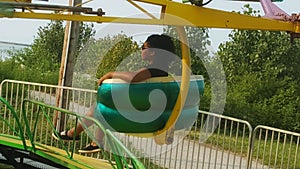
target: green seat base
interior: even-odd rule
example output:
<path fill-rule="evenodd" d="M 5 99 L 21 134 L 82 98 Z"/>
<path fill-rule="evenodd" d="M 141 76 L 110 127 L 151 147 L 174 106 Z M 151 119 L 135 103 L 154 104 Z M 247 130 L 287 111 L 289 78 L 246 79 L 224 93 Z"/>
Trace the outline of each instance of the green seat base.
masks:
<path fill-rule="evenodd" d="M 180 90 L 181 78 L 162 77 L 157 78 L 150 78 L 149 80 L 137 83 L 127 83 L 118 79 L 112 79 L 105 81 L 98 89 L 97 104 L 95 108 L 95 117 L 106 127 L 118 132 L 129 133 L 146 133 L 158 131 L 163 128 L 174 108 Z M 187 98 L 179 118 L 175 126 L 176 130 L 188 128 L 193 124 L 197 116 L 200 99 L 200 95 L 202 95 L 204 90 L 204 83 L 203 78 L 197 78 L 191 80 L 189 85 Z"/>
<path fill-rule="evenodd" d="M 95 116 L 105 127 L 110 129 L 114 131 L 125 133 L 148 133 L 157 131 L 163 128 L 169 117 L 172 111 L 163 112 L 158 118 L 150 113 L 147 113 L 147 116 L 139 117 L 136 116 L 136 113 L 130 112 L 124 112 L 120 113 L 120 112 L 110 108 L 100 103 L 98 103 L 95 109 Z M 175 130 L 178 130 L 188 128 L 192 126 L 194 122 L 197 117 L 198 111 L 198 107 L 184 108 L 181 113 L 175 125 Z M 147 122 L 139 122 L 141 118 L 146 119 L 154 119 Z M 131 120 L 135 118 L 137 120 Z"/>

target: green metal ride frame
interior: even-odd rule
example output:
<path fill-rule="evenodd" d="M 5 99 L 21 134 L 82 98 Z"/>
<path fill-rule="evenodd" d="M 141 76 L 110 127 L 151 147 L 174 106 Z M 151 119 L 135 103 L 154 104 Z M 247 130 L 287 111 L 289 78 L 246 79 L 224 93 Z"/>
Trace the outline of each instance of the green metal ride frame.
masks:
<path fill-rule="evenodd" d="M 5 109 L 8 107 L 9 111 L 16 120 L 17 128 L 15 128 L 11 125 L 9 121 L 5 120 L 1 115 L 0 120 L 2 120 L 16 136 L 13 136 L 5 134 L 0 134 L 2 138 L 3 137 L 7 137 L 19 140 L 21 140 L 21 144 L 17 145 L 15 143 L 3 142 L 2 141 L 0 145 L 14 148 L 23 150 L 35 154 L 52 161 L 53 162 L 71 168 L 78 168 L 78 166 L 66 163 L 66 159 L 79 164 L 85 168 L 93 168 L 88 165 L 74 159 L 74 154 L 75 138 L 71 148 L 71 152 L 69 152 L 67 148 L 64 144 L 64 142 L 59 136 L 59 142 L 63 149 L 66 154 L 59 154 L 50 149 L 49 150 L 49 146 L 38 143 L 35 140 L 36 133 L 37 127 L 42 127 L 37 125 L 39 120 L 44 117 L 51 127 L 52 132 L 58 136 L 59 135 L 54 126 L 51 119 L 47 113 L 47 110 L 56 111 L 75 117 L 75 123 L 74 127 L 77 126 L 78 120 L 80 122 L 84 119 L 92 121 L 93 123 L 103 131 L 107 140 L 109 148 L 111 149 L 113 160 L 109 160 L 109 162 L 113 168 L 124 169 L 124 168 L 145 169 L 144 165 L 116 138 L 110 130 L 104 128 L 96 119 L 82 115 L 71 112 L 67 110 L 45 104 L 44 103 L 32 100 L 24 100 L 22 106 L 22 111 L 23 121 L 21 122 L 20 118 L 17 114 L 15 110 L 4 98 L 0 97 L 0 103 L 3 102 Z M 26 112 L 25 105 L 29 104 L 34 105 L 36 109 L 35 120 L 33 124 L 32 123 L 33 129 L 31 132 L 29 122 L 26 116 L 28 112 Z M 105 156 L 109 159 L 110 153 L 103 151 Z M 56 156 L 49 155 L 49 152 L 55 154 Z M 126 153 L 126 157 L 121 155 L 121 153 Z M 29 142 L 25 139 L 29 138 Z M 92 135 L 90 132 L 88 135 Z"/>

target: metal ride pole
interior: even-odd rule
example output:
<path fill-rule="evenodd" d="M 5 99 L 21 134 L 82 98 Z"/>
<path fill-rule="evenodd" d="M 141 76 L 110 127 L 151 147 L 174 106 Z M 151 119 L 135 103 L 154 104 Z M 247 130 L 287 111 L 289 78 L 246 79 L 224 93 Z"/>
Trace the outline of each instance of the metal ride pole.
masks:
<path fill-rule="evenodd" d="M 58 86 L 63 86 L 66 67 L 66 62 L 69 48 L 70 36 L 70 25 L 71 21 L 66 21 L 65 32 L 64 37 L 64 41 L 62 54 L 61 63 L 59 74 Z M 60 114 L 57 110 L 54 115 L 53 123 L 56 128 L 57 131 L 59 131 L 63 130 L 63 127 L 61 127 L 61 112 Z M 56 92 L 56 107 L 61 107 L 61 102 L 62 88 L 58 88 L 58 89 Z M 72 4 L 72 0 L 69 0 L 69 6 L 73 5 Z"/>
<path fill-rule="evenodd" d="M 66 86 L 71 87 L 72 85 L 73 73 L 73 69 L 75 64 L 75 60 L 77 52 L 78 41 L 80 28 L 80 22 L 78 21 L 67 21 L 66 24 L 65 32 L 64 45 L 62 55 L 61 65 L 59 77 L 59 86 Z M 57 93 L 57 98 L 56 103 L 57 107 L 62 107 L 60 108 L 68 109 L 70 94 L 61 88 Z M 54 123 L 58 131 L 62 131 L 65 127 L 65 123 L 67 122 L 67 116 L 60 114 L 56 111 L 54 118 Z M 74 2 L 71 0 L 69 2 L 70 7 L 71 6 L 76 6 L 76 7 L 82 3 L 82 0 L 74 0 Z M 80 13 L 78 12 L 73 12 L 73 14 L 76 13 Z"/>

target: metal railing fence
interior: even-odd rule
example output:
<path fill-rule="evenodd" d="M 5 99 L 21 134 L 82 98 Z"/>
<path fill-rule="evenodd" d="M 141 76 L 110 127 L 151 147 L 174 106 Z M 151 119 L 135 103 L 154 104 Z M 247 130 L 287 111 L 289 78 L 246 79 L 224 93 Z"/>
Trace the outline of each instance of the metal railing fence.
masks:
<path fill-rule="evenodd" d="M 257 165 L 258 161 L 266 166 L 272 166 L 272 168 L 285 169 L 300 169 L 300 133 L 297 133 L 270 127 L 258 125 L 254 130 L 253 141 L 252 143 L 253 145 L 252 157 L 251 155 L 252 160 L 256 162 Z M 256 165 L 252 165 L 251 168 L 255 169 L 262 168 Z"/>
<path fill-rule="evenodd" d="M 22 110 L 22 103 L 24 99 L 40 101 L 53 106 L 61 107 L 62 100 L 65 99 L 67 107 L 63 107 L 68 110 L 77 113 L 82 114 L 86 113 L 91 105 L 93 105 L 96 99 L 96 91 L 92 90 L 81 89 L 69 87 L 64 87 L 52 85 L 19 81 L 11 80 L 4 80 L 1 84 L 0 93 L 3 98 L 7 100 L 10 105 L 12 105 L 15 110 L 19 110 L 17 112 L 19 117 L 22 118 L 21 112 Z M 44 144 L 55 146 L 59 146 L 53 139 L 50 125 L 43 117 L 39 122 L 41 128 L 37 128 L 36 138 L 39 138 L 38 142 Z M 32 128 L 36 115 L 34 114 L 35 110 L 33 105 L 28 104 L 24 107 L 28 113 L 27 117 Z M 16 120 L 6 112 L 6 107 L 0 107 L 0 115 L 2 115 L 4 119 L 9 121 L 16 128 Z M 8 126 L 3 123 L 0 123 L 1 128 L 0 132 L 5 134 L 9 133 L 15 135 L 10 130 Z M 85 146 L 90 140 L 86 139 L 81 141 L 78 146 Z M 72 125 L 74 125 L 74 120 L 69 120 L 68 126 L 64 126 L 64 128 L 71 128 Z M 57 91 L 66 94 L 57 101 Z M 56 112 L 48 112 L 48 116 L 54 119 Z M 58 118 L 62 116 L 58 111 Z M 64 120 L 66 123 L 67 119 Z"/>
<path fill-rule="evenodd" d="M 176 132 L 173 145 L 156 145 L 152 138 L 142 138 L 120 133 L 114 133 L 123 144 L 148 168 L 192 169 L 197 168 L 206 169 L 221 169 L 234 168 L 238 169 L 257 168 L 300 168 L 300 161 L 299 152 L 299 134 L 263 126 L 257 126 L 253 132 L 251 125 L 246 121 L 203 111 L 199 111 L 198 117 L 191 129 Z M 0 93 L 15 109 L 21 112 L 22 106 L 21 104 L 24 99 L 30 99 L 43 102 L 47 104 L 56 106 L 57 98 L 56 92 L 59 90 L 64 91 L 64 98 L 67 98 L 67 103 L 65 108 L 70 111 L 82 114 L 88 111 L 89 107 L 95 103 L 96 99 L 96 91 L 67 87 L 9 80 L 6 80 L 1 83 Z M 36 133 L 39 139 L 38 142 L 49 145 L 59 147 L 56 141 L 54 141 L 49 130 L 50 126 L 42 120 L 40 122 L 41 128 Z M 76 149 L 83 147 L 91 141 L 83 132 L 80 142 L 76 145 Z M 12 121 L 15 120 L 6 114 L 6 109 L 0 106 L 0 115 L 5 119 Z M 5 125 L 0 123 L 1 126 L 0 133 L 10 133 L 9 129 Z M 87 155 L 96 158 L 103 158 L 102 152 L 94 154 Z M 74 126 L 74 119 L 69 118 L 67 128 Z M 26 112 L 34 112 L 30 104 L 25 106 Z M 33 124 L 34 118 L 34 113 L 27 116 L 32 118 L 28 121 Z M 49 117 L 54 118 L 54 112 L 49 112 Z M 72 147 L 71 143 L 67 146 Z"/>

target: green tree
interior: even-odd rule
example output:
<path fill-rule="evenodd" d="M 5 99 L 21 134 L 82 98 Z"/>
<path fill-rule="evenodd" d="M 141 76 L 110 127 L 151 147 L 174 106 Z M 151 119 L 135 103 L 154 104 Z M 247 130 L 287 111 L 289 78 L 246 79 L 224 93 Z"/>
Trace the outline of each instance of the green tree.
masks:
<path fill-rule="evenodd" d="M 120 34 L 119 34 L 110 39 L 110 47 L 104 54 L 100 64 L 99 65 L 97 73 L 97 78 L 99 78 L 108 72 L 117 70 L 120 71 L 129 71 L 134 69 L 136 70 L 140 68 L 139 66 L 132 65 L 133 62 L 137 62 L 141 61 L 141 59 L 137 60 L 134 60 L 131 55 L 140 56 L 137 58 L 135 57 L 136 59 L 141 58 L 139 48 L 136 42 L 133 41 L 132 37 L 127 37 L 126 35 Z M 125 63 L 122 63 L 123 60 L 126 59 Z M 128 57 L 132 58 L 128 60 L 127 59 Z"/>
<path fill-rule="evenodd" d="M 34 69 L 40 72 L 45 72 L 50 71 L 50 72 L 59 70 L 62 52 L 64 36 L 64 29 L 62 21 L 52 21 L 44 27 L 41 27 L 38 29 L 37 38 L 35 38 L 33 43 L 31 47 L 25 49 L 16 56 L 23 65 L 28 69 Z"/>
<path fill-rule="evenodd" d="M 270 71 L 274 76 L 281 77 L 290 76 L 294 79 L 299 79 L 299 77 L 295 76 L 299 70 L 298 64 L 300 59 L 299 57 L 300 53 L 299 48 L 300 47 L 298 42 L 291 44 L 289 35 L 285 32 L 274 31 L 246 30 L 233 30 L 229 36 L 230 40 L 224 44 L 220 45 L 218 54 L 221 56 L 222 62 L 226 66 L 225 69 L 227 74 L 227 78 L 230 79 L 235 76 L 244 74 L 248 72 L 252 72 L 265 73 L 266 70 Z M 258 11 L 254 11 L 249 5 L 245 5 L 244 14 L 250 14 L 254 15 L 258 13 Z"/>
<path fill-rule="evenodd" d="M 219 60 L 215 57 L 215 53 L 211 53 L 211 51 L 209 51 L 211 43 L 209 39 L 208 30 L 207 28 L 195 27 L 184 27 L 190 49 L 191 61 L 191 70 L 194 75 L 203 75 L 204 77 L 205 85 L 204 94 L 201 98 L 200 105 L 199 109 L 216 113 L 222 113 L 225 97 L 226 84 L 224 84 L 224 79 L 225 79 L 222 65 L 221 65 Z M 181 50 L 180 43 L 175 27 L 169 26 L 164 29 L 164 32 L 172 37 L 175 37 L 176 54 L 181 58 Z M 181 63 L 174 63 L 170 68 L 175 74 L 179 75 L 182 73 L 174 71 L 181 67 Z"/>
<path fill-rule="evenodd" d="M 109 36 L 103 38 L 97 39 L 91 39 L 81 51 L 77 59 L 76 64 L 74 68 L 75 73 L 74 78 L 74 86 L 79 87 L 91 89 L 95 89 L 97 87 L 96 84 L 97 79 L 104 75 L 106 73 L 110 71 L 132 71 L 136 70 L 140 68 L 145 64 L 141 59 L 141 55 L 138 44 L 130 37 L 123 34 L 119 34 L 111 37 Z"/>
<path fill-rule="evenodd" d="M 188 44 L 190 48 L 191 60 L 191 67 L 192 73 L 196 75 L 199 74 L 203 75 L 208 78 L 207 73 L 205 66 L 206 63 L 210 62 L 210 58 L 208 48 L 211 44 L 208 38 L 209 38 L 208 33 L 208 29 L 206 28 L 192 27 L 185 27 L 186 34 L 187 36 Z M 169 26 L 164 29 L 164 33 L 172 37 L 174 37 L 174 42 L 176 49 L 176 53 L 181 59 L 181 50 L 180 43 L 177 32 L 175 27 L 171 26 Z M 175 67 L 177 70 L 179 66 L 181 68 L 181 63 L 175 63 L 171 69 Z M 173 72 L 176 74 L 180 74 L 180 72 Z"/>
<path fill-rule="evenodd" d="M 27 81 L 47 83 L 53 84 L 57 84 L 58 78 L 58 73 L 60 66 L 62 54 L 63 47 L 64 33 L 64 26 L 62 21 L 52 21 L 45 26 L 38 29 L 37 36 L 31 46 L 18 51 L 14 51 L 10 52 L 9 57 L 13 59 L 15 63 L 22 66 L 22 71 L 17 71 L 21 75 L 18 77 L 14 77 L 13 79 L 23 80 Z M 77 48 L 78 52 L 82 49 L 87 42 L 89 38 L 94 35 L 93 26 L 94 25 L 82 24 L 81 23 L 78 47 Z"/>
<path fill-rule="evenodd" d="M 300 50 L 299 41 L 291 44 L 288 34 L 283 32 L 252 30 L 233 30 L 229 36 L 230 41 L 220 45 L 218 53 L 221 59 L 227 76 L 228 92 L 226 104 L 225 114 L 231 116 L 248 120 L 254 126 L 260 124 L 287 129 L 299 131 L 299 108 L 298 104 L 299 96 L 299 79 L 298 75 L 300 60 Z M 258 12 L 253 10 L 249 5 L 245 5 L 244 14 L 253 14 L 257 16 Z"/>
<path fill-rule="evenodd" d="M 11 71 L 14 70 L 19 70 L 20 68 L 20 66 L 14 63 L 16 62 L 12 59 L 7 59 L 5 60 L 0 60 L 0 81 L 3 81 L 5 79 L 13 79 L 16 75 L 16 71 Z"/>

